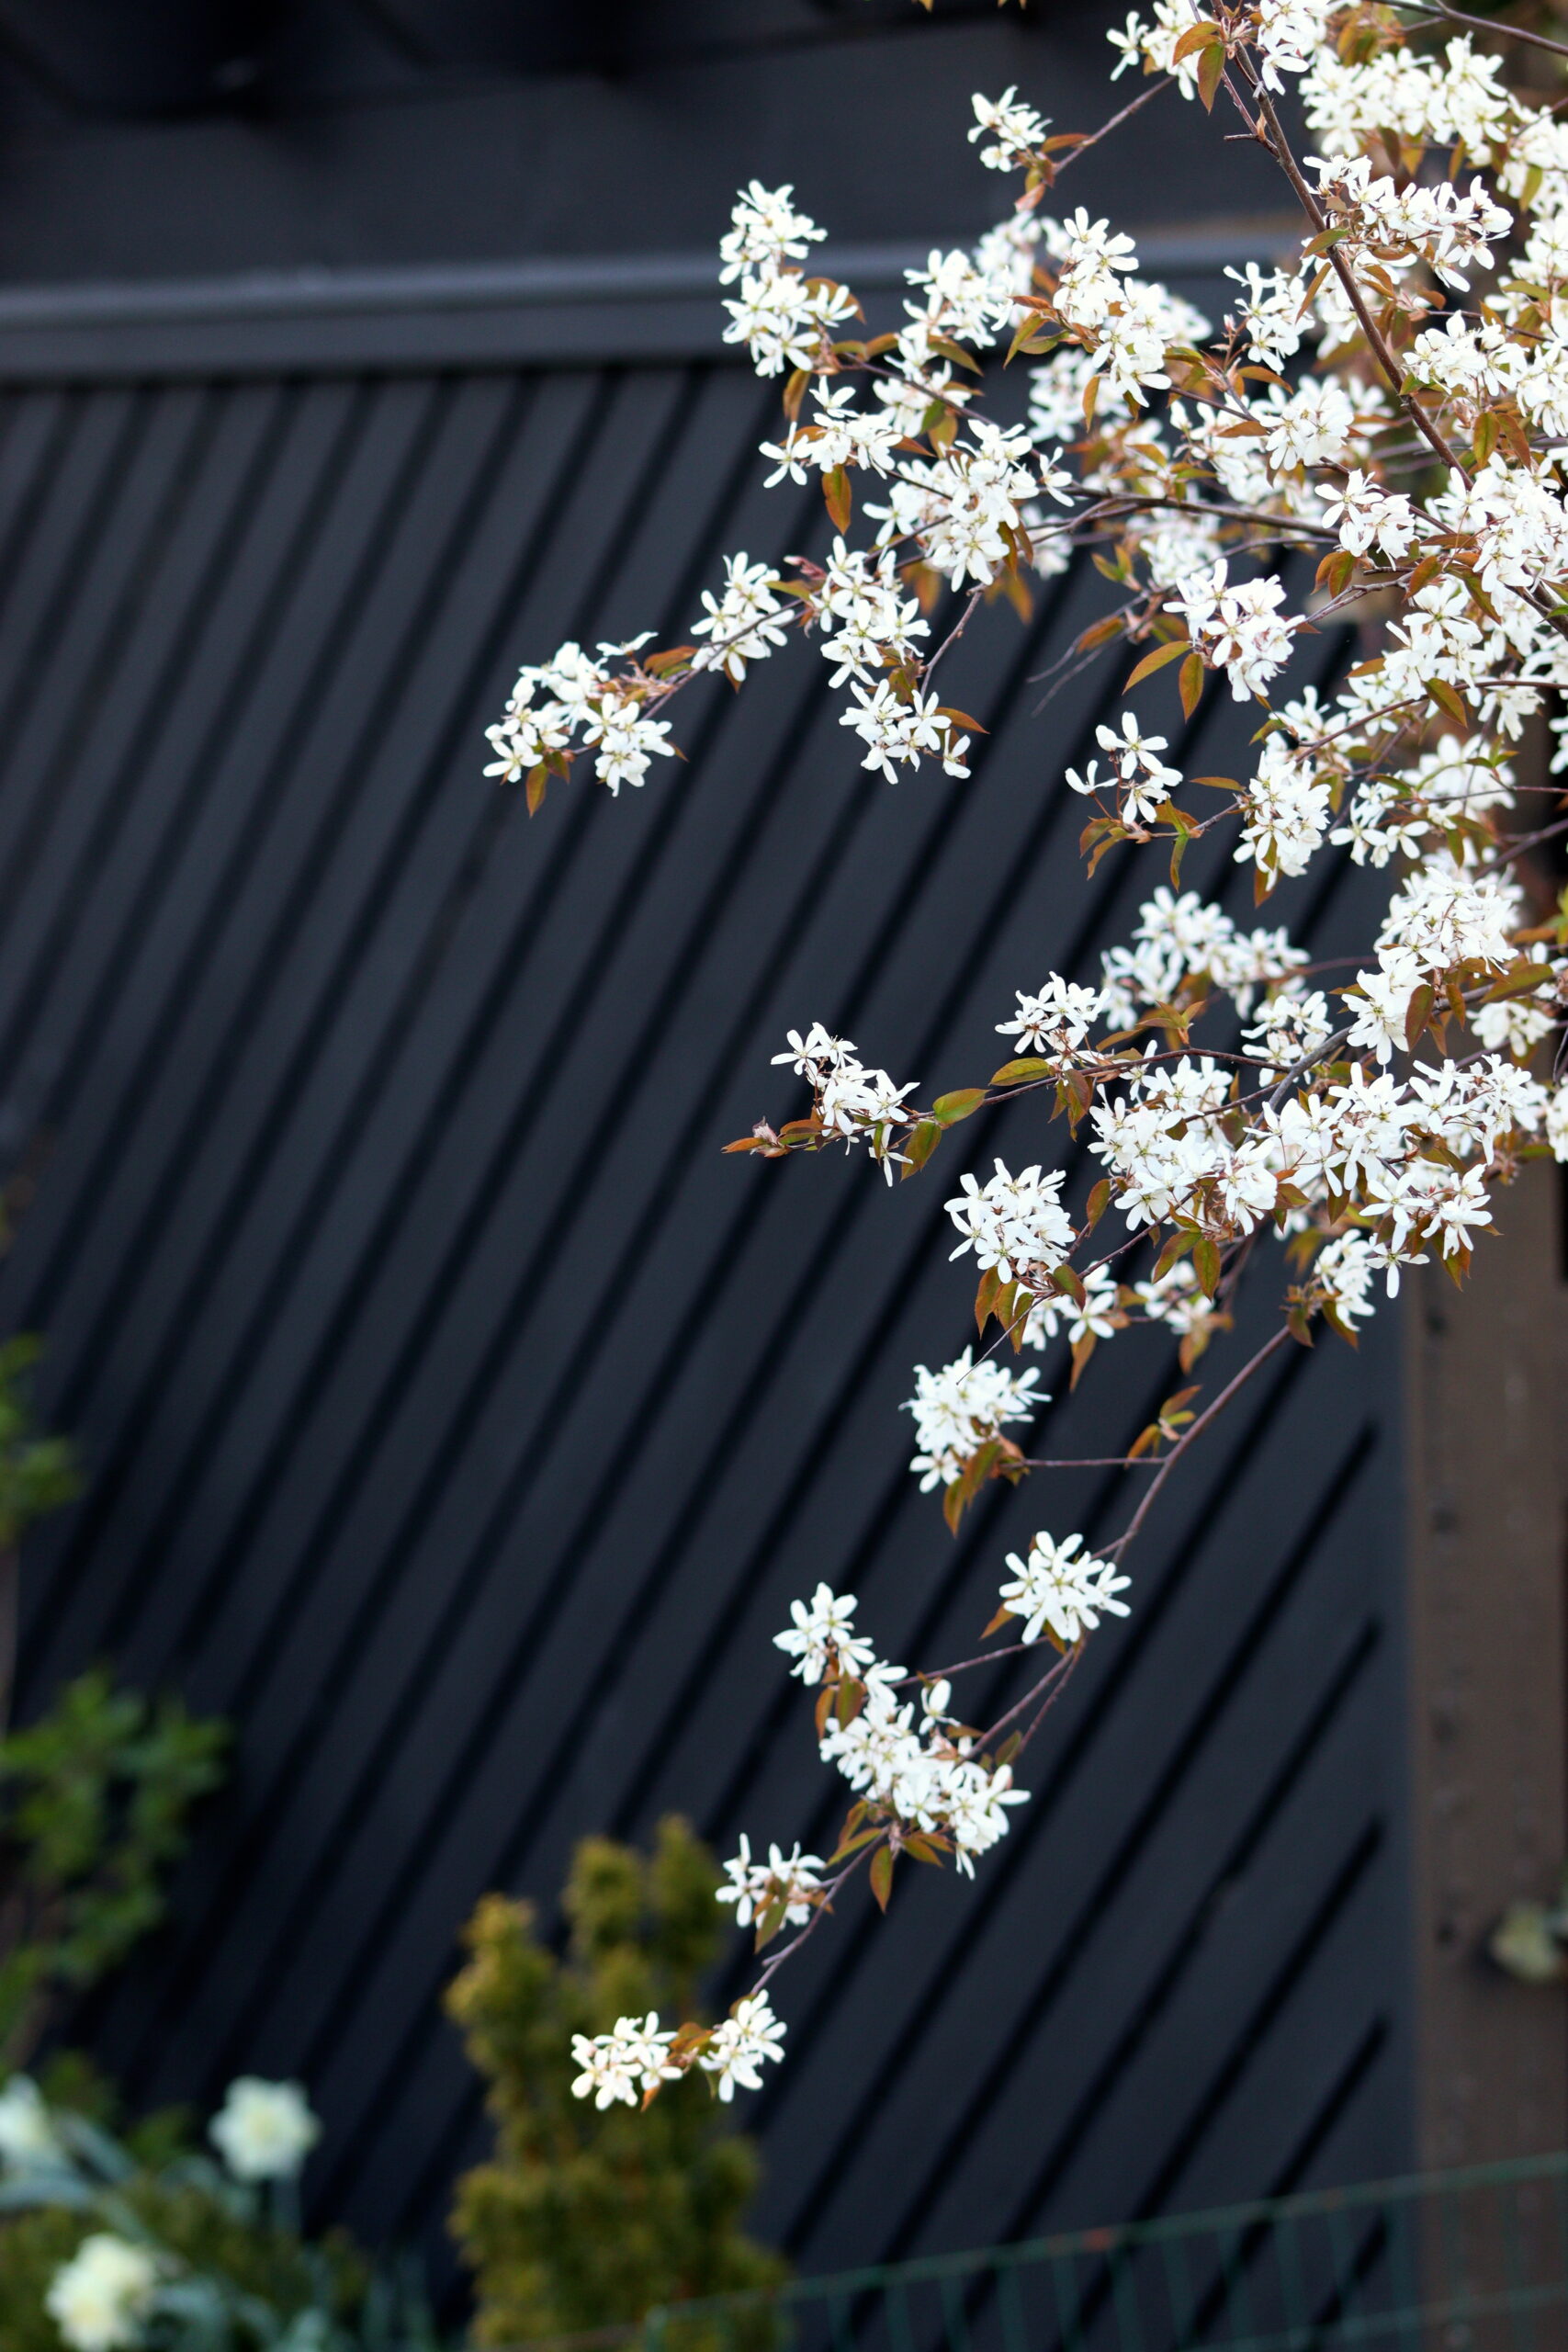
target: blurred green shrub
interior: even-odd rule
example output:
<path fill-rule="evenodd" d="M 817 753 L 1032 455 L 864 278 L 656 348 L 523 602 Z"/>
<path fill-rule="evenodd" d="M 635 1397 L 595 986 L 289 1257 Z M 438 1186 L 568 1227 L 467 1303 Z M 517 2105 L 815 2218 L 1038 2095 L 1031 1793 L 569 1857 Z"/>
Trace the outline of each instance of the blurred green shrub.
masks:
<path fill-rule="evenodd" d="M 488 2106 L 498 2126 L 495 2157 L 459 2181 L 452 2229 L 475 2275 L 479 2307 L 473 2335 L 479 2346 L 512 2345 L 637 2322 L 655 2304 L 775 2285 L 786 2273 L 783 2260 L 747 2236 L 739 2224 L 760 2177 L 754 2143 L 728 2128 L 705 2078 L 694 2073 L 666 2086 L 644 2113 L 574 2098 L 571 2035 L 608 2031 L 623 2015 L 698 2016 L 694 1988 L 716 1952 L 724 1917 L 714 1902 L 719 1877 L 711 1856 L 682 1819 L 662 1821 L 650 1857 L 601 1838 L 579 1845 L 563 1899 L 570 1934 L 564 1962 L 540 1942 L 530 1905 L 494 1894 L 482 1898 L 466 1932 L 469 1962 L 448 1990 L 447 2006 L 488 2087 Z"/>

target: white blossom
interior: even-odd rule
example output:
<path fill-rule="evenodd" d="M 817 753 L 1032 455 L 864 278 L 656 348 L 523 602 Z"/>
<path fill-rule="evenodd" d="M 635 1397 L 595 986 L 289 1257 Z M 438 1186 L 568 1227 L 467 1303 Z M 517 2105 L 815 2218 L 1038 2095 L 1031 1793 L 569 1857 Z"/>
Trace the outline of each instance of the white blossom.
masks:
<path fill-rule="evenodd" d="M 610 2033 L 591 2037 L 576 2033 L 571 2040 L 571 2056 L 580 2070 L 570 2087 L 578 2098 L 593 2098 L 595 2108 L 604 2111 L 618 2102 L 636 2108 L 643 2096 L 666 2081 L 677 2079 L 683 2069 L 668 2062 L 675 2035 L 672 2030 L 660 2030 L 658 2011 L 649 2011 L 645 2018 L 620 2017 Z"/>
<path fill-rule="evenodd" d="M 783 1904 L 784 1924 L 802 1927 L 810 1919 L 815 1897 L 820 1892 L 823 1863 L 818 1856 L 802 1853 L 797 1840 L 789 1856 L 784 1856 L 776 1844 L 770 1846 L 767 1863 L 752 1860 L 748 1837 L 741 1835 L 739 1853 L 723 1864 L 727 1883 L 716 1890 L 716 1900 L 736 1905 L 736 1924 L 743 1928 L 774 1904 Z"/>
<path fill-rule="evenodd" d="M 921 1492 L 956 1482 L 966 1461 L 1011 1422 L 1027 1420 L 1047 1397 L 1034 1391 L 1040 1374 L 1034 1368 L 1017 1374 L 988 1356 L 975 1363 L 972 1348 L 966 1346 L 960 1357 L 933 1374 L 921 1364 L 915 1367 L 916 1395 L 902 1408 L 915 1416 L 917 1453 L 909 1467 L 920 1476 Z"/>
<path fill-rule="evenodd" d="M 819 1582 L 809 1604 L 797 1600 L 790 1603 L 792 1625 L 774 1637 L 774 1645 L 796 1659 L 791 1672 L 809 1686 L 818 1683 L 830 1665 L 851 1674 L 870 1665 L 875 1654 L 871 1644 L 853 1634 L 853 1617 L 857 1602 L 854 1595 L 836 1596 L 825 1582 Z"/>
<path fill-rule="evenodd" d="M 240 2180 L 253 2181 L 295 2177 L 320 2136 L 321 2128 L 299 2085 L 246 2075 L 236 2078 L 228 2087 L 223 2106 L 209 2125 L 209 2134 L 231 2172 Z"/>
<path fill-rule="evenodd" d="M 1035 1534 L 1026 1559 L 1010 1553 L 1007 1563 L 1015 1574 L 1000 1587 L 1000 1599 L 1008 1613 L 1025 1620 L 1022 1639 L 1028 1644 L 1035 1643 L 1047 1629 L 1068 1647 L 1098 1625 L 1100 1612 L 1125 1617 L 1129 1607 L 1115 1597 L 1131 1583 L 1111 1564 L 1083 1552 L 1083 1537 L 1076 1532 L 1058 1542 L 1043 1532 Z"/>
<path fill-rule="evenodd" d="M 129 2352 L 142 2342 L 142 2324 L 152 2312 L 159 2283 L 159 2266 L 152 2253 L 114 2233 L 100 2231 L 86 2235 L 71 2259 L 55 2270 L 44 2296 L 45 2307 L 72 2352 Z"/>
<path fill-rule="evenodd" d="M 0 2092 L 0 2160 L 9 2171 L 26 2171 L 56 2164 L 62 2156 L 61 2143 L 47 2103 L 33 2078 L 21 2073 L 11 2075 Z"/>
<path fill-rule="evenodd" d="M 968 1172 L 961 1178 L 962 1192 L 944 1204 L 962 1238 L 950 1255 L 955 1259 L 972 1249 L 980 1270 L 995 1266 L 1004 1282 L 1021 1281 L 1039 1288 L 1067 1257 L 1075 1240 L 1074 1229 L 1057 1198 L 1064 1180 L 1061 1170 L 1045 1175 L 1038 1163 L 1013 1177 L 998 1158 L 993 1177 L 982 1188 Z"/>
<path fill-rule="evenodd" d="M 761 2087 L 760 2065 L 783 2058 L 782 2041 L 786 2030 L 784 2022 L 774 2016 L 766 1993 L 741 1998 L 729 2016 L 714 2028 L 709 2045 L 699 2053 L 697 2062 L 702 2070 L 715 2076 L 718 2098 L 725 2103 L 732 2101 L 737 2087 L 754 2090 Z"/>

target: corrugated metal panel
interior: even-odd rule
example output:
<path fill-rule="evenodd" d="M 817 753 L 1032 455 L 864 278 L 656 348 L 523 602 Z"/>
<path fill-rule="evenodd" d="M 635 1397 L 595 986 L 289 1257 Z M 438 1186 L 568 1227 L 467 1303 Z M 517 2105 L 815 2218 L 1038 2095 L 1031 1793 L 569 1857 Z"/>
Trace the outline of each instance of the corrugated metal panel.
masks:
<path fill-rule="evenodd" d="M 26 1692 L 102 1651 L 241 1723 L 238 1778 L 179 1888 L 178 1920 L 95 2019 L 136 2096 L 209 2098 L 236 2067 L 303 2075 L 330 2122 L 318 2199 L 376 2234 L 425 2224 L 481 2137 L 474 2088 L 437 2006 L 459 1921 L 488 1885 L 553 1895 L 575 1836 L 688 1808 L 710 1836 L 830 1838 L 838 1806 L 769 1641 L 791 1595 L 821 1576 L 852 1590 L 886 1647 L 928 1660 L 970 1648 L 1005 1550 L 1043 1522 L 1105 1530 L 1114 1499 L 1098 1473 L 987 1500 L 954 1544 L 906 1473 L 908 1367 L 963 1345 L 971 1283 L 945 1261 L 942 1202 L 960 1167 L 1055 1148 L 1030 1111 L 962 1130 L 925 1180 L 887 1193 L 863 1165 L 733 1163 L 716 1147 L 789 1093 L 766 1064 L 785 1025 L 821 1016 L 898 1073 L 949 1086 L 991 1068 L 1013 987 L 1050 965 L 1086 970 L 1155 877 L 1114 857 L 1085 890 L 1063 765 L 1081 759 L 1121 671 L 1077 676 L 1036 717 L 1040 673 L 1096 602 L 1091 573 L 1053 586 L 1030 628 L 996 616 L 953 656 L 949 691 L 992 724 L 969 785 L 866 776 L 809 654 L 691 701 L 686 765 L 623 797 L 558 788 L 536 824 L 479 778 L 482 728 L 521 657 L 654 624 L 679 635 L 726 547 L 776 558 L 821 532 L 820 512 L 758 483 L 773 394 L 736 370 L 695 366 L 14 390 L 0 436 L 0 1092 L 13 1137 L 46 1129 L 52 1156 L 4 1277 L 4 1317 L 50 1332 L 49 1408 L 86 1446 L 91 1490 L 29 1558 Z M 976 1883 L 901 1885 L 886 1924 L 855 1908 L 781 1986 L 794 2057 L 752 2108 L 771 2167 L 762 2222 L 811 2267 L 1368 2173 L 1408 2154 L 1393 1374 L 1381 1338 L 1278 1363 L 1179 1482 L 1137 1567 L 1134 1616 L 1100 1638 L 1039 1747 L 1035 1798 Z M 1057 1451 L 1119 1448 L 1174 1378 L 1153 1336 L 1127 1336 L 1045 1419 Z M 1353 943 L 1352 895 L 1341 873 L 1283 909 L 1324 955 Z M 1212 702 L 1183 751 L 1200 771 L 1237 759 L 1247 717 Z M 1190 878 L 1225 877 L 1204 842 Z"/>

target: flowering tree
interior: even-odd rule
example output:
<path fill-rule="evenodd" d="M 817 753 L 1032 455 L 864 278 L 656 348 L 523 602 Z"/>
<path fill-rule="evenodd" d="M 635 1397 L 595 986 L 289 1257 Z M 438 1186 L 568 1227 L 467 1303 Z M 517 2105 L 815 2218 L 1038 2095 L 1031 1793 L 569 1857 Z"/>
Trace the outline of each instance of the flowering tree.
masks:
<path fill-rule="evenodd" d="M 719 249 L 732 340 L 784 390 L 769 481 L 819 480 L 836 537 L 825 565 L 793 558 L 787 577 L 736 553 L 685 645 L 569 646 L 519 675 L 487 774 L 524 784 L 531 812 L 582 757 L 614 794 L 674 751 L 669 705 L 705 671 L 736 684 L 797 632 L 828 660 L 864 764 L 889 779 L 928 760 L 960 780 L 978 722 L 940 697 L 938 665 L 984 603 L 1017 603 L 1088 545 L 1120 601 L 1073 649 L 1078 659 L 1137 648 L 1127 688 L 1168 665 L 1190 717 L 1213 672 L 1258 718 L 1249 776 L 1186 778 L 1131 712 L 1097 733 L 1102 756 L 1065 780 L 1085 801 L 1088 872 L 1121 843 L 1169 869 L 1094 984 L 1033 970 L 998 1029 L 1013 1056 L 989 1077 L 926 1102 L 814 1023 L 775 1057 L 810 1086 L 810 1110 L 728 1147 L 772 1160 L 840 1143 L 908 1180 L 979 1107 L 1043 1090 L 1100 1168 L 1081 1207 L 1065 1196 L 1066 1168 L 964 1173 L 946 1210 L 978 1273 L 980 1353 L 914 1375 L 915 1472 L 953 1525 L 983 1485 L 1064 1466 L 1022 1451 L 1040 1375 L 1005 1360 L 1066 1331 L 1077 1380 L 1094 1349 L 1135 1322 L 1168 1327 L 1188 1372 L 1230 1317 L 1244 1271 L 1275 1264 L 1280 1316 L 1263 1344 L 1210 1395 L 1180 1389 L 1123 1457 L 1132 1499 L 1118 1536 L 1094 1555 L 1077 1532 L 1042 1532 L 1008 1563 L 975 1657 L 914 1672 L 880 1657 L 850 1597 L 820 1584 L 776 1640 L 815 1697 L 819 1749 L 854 1797 L 832 1856 L 738 1853 L 722 1893 L 763 1954 L 751 1991 L 713 2029 L 635 2018 L 576 2044 L 579 2096 L 633 2104 L 694 2065 L 728 2098 L 781 2052 L 770 1981 L 861 1870 L 885 1906 L 899 1855 L 970 1872 L 1027 1796 L 1014 1771 L 1102 1619 L 1128 1613 L 1129 1559 L 1174 1465 L 1270 1357 L 1324 1325 L 1348 1341 L 1404 1266 L 1435 1261 L 1461 1279 L 1497 1184 L 1532 1153 L 1568 1159 L 1568 1094 L 1528 1065 L 1565 1026 L 1568 909 L 1532 923 L 1521 856 L 1568 828 L 1553 786 L 1519 782 L 1515 747 L 1568 673 L 1568 125 L 1510 89 L 1445 0 L 1158 0 L 1108 38 L 1147 86 L 1092 134 L 1056 133 L 1012 92 L 974 101 L 981 164 L 1022 182 L 1011 213 L 971 252 L 935 253 L 916 271 L 899 331 L 865 337 L 853 292 L 803 267 L 822 232 L 782 189 L 748 188 Z M 1133 241 L 1101 221 L 1047 209 L 1062 172 L 1170 86 L 1272 157 L 1301 215 L 1292 266 L 1246 271 L 1219 326 L 1139 274 Z M 1314 966 L 1281 928 L 1244 930 L 1179 880 L 1188 845 L 1216 830 L 1253 870 L 1258 902 L 1330 846 L 1389 884 L 1377 931 L 1343 969 Z M 1359 618 L 1366 653 L 1328 696 L 1283 678 L 1302 631 Z M 988 1724 L 965 1719 L 962 1677 L 1010 1651 L 1040 1659 L 1023 1696 Z M 983 415 L 981 352 L 1031 361 L 1028 422 L 1006 428 Z M 1303 115 L 1314 153 L 1296 153 L 1277 100 Z"/>

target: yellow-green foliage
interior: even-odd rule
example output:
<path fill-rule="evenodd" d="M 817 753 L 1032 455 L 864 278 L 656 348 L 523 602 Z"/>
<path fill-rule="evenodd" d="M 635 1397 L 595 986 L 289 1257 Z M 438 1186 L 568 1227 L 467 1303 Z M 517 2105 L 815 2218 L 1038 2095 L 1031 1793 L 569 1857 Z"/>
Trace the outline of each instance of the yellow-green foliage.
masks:
<path fill-rule="evenodd" d="M 498 2126 L 496 2156 L 460 2181 L 452 2228 L 477 2276 L 477 2343 L 508 2345 L 635 2321 L 658 2303 L 772 2285 L 784 2275 L 781 2260 L 745 2235 L 739 2224 L 759 2177 L 756 2154 L 696 2074 L 665 2086 L 645 2112 L 618 2105 L 604 2112 L 572 2097 L 571 2034 L 610 2030 L 618 2017 L 657 2009 L 666 2023 L 694 2017 L 696 1978 L 715 1955 L 724 1916 L 714 1902 L 717 1875 L 711 1856 L 682 1820 L 661 1822 L 651 1857 L 599 1838 L 579 1845 L 564 1898 L 570 1939 L 564 1962 L 540 1943 L 530 1905 L 494 1894 L 482 1899 L 466 1933 L 470 1960 L 447 1994 L 448 2010 L 464 2030 L 468 2054 L 489 2083 L 488 2104 Z"/>

